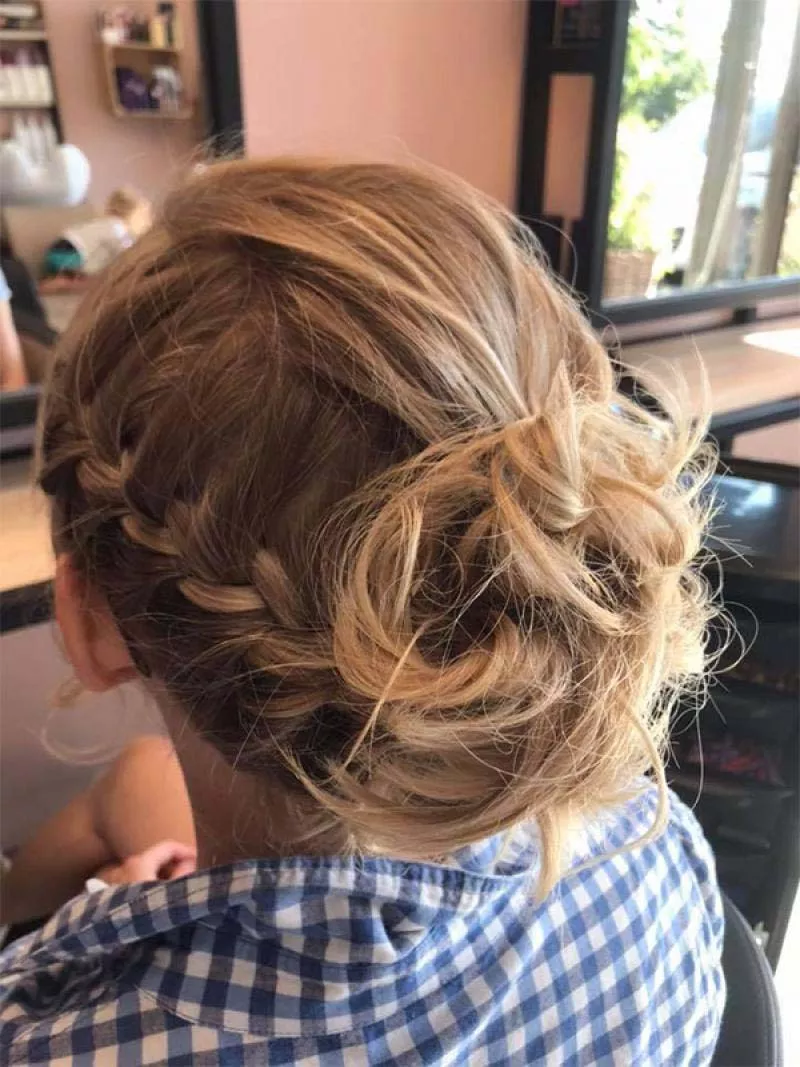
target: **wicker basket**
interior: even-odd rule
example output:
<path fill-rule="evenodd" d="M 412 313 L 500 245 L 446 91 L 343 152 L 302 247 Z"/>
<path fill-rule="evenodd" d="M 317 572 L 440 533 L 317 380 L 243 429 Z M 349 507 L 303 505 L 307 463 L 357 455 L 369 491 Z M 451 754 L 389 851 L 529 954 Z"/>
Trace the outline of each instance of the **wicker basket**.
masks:
<path fill-rule="evenodd" d="M 606 301 L 645 296 L 650 286 L 653 267 L 657 253 L 650 251 L 616 250 L 607 250 L 605 257 L 604 288 L 603 294 Z"/>

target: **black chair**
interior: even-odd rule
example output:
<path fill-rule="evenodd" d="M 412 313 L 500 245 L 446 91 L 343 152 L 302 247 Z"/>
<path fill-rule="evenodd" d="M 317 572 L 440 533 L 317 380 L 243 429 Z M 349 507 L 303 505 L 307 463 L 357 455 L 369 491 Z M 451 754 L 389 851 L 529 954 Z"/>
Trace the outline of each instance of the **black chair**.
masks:
<path fill-rule="evenodd" d="M 725 932 L 722 961 L 727 987 L 727 997 L 718 1044 L 712 1060 L 712 1067 L 783 1067 L 783 1055 L 779 1009 L 773 976 L 765 956 L 745 918 L 727 898 L 723 897 L 725 921 Z"/>

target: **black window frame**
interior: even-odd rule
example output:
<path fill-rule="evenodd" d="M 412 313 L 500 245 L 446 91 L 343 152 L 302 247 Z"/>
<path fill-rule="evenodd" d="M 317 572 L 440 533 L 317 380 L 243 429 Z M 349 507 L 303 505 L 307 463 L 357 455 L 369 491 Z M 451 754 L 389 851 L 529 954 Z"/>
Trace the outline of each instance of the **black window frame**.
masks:
<path fill-rule="evenodd" d="M 523 80 L 522 120 L 519 155 L 517 213 L 532 227 L 553 263 L 558 263 L 554 242 L 564 220 L 544 214 L 544 183 L 551 77 L 556 74 L 589 74 L 594 81 L 583 219 L 576 220 L 571 235 L 576 261 L 569 279 L 596 325 L 631 326 L 659 321 L 669 334 L 671 320 L 702 312 L 729 308 L 731 325 L 756 318 L 760 304 L 783 298 L 795 298 L 800 313 L 800 275 L 773 276 L 654 297 L 604 304 L 602 299 L 605 256 L 629 20 L 633 0 L 596 0 L 601 31 L 596 40 L 559 47 L 552 44 L 559 0 L 528 0 L 526 56 Z"/>

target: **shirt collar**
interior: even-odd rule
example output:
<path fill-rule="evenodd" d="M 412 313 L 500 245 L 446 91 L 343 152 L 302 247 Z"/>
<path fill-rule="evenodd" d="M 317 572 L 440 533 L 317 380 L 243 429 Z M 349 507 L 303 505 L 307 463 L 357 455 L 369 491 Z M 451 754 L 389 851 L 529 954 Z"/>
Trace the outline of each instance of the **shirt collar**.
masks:
<path fill-rule="evenodd" d="M 538 868 L 531 830 L 521 829 L 510 835 L 502 834 L 454 853 L 452 865 L 419 864 L 373 857 L 299 858 L 245 861 L 200 872 L 170 882 L 113 888 L 79 897 L 57 913 L 27 945 L 28 959 L 45 964 L 61 959 L 103 953 L 152 938 L 169 938 L 178 930 L 199 923 L 226 932 L 230 937 L 269 941 L 277 950 L 309 955 L 327 966 L 358 963 L 380 966 L 392 965 L 412 951 L 430 932 L 456 914 L 466 916 L 489 899 L 503 897 L 534 880 Z"/>
<path fill-rule="evenodd" d="M 491 992 L 483 977 L 488 968 L 511 984 L 521 980 L 529 957 L 521 950 L 537 926 L 538 851 L 535 830 L 522 828 L 455 853 L 450 865 L 417 864 L 371 857 L 295 859 L 245 862 L 209 870 L 170 882 L 109 889 L 79 898 L 56 914 L 39 933 L 9 949 L 2 959 L 8 988 L 20 988 L 29 976 L 41 1011 L 49 998 L 85 1004 L 107 995 L 117 998 L 128 992 L 191 1024 L 250 1035 L 295 1038 L 320 1034 L 347 1034 L 370 1025 L 389 1026 L 392 1018 L 414 1017 L 424 1005 L 438 1004 L 469 975 Z M 622 847 L 646 830 L 640 815 L 615 827 L 589 831 L 573 857 L 577 863 L 603 849 Z"/>

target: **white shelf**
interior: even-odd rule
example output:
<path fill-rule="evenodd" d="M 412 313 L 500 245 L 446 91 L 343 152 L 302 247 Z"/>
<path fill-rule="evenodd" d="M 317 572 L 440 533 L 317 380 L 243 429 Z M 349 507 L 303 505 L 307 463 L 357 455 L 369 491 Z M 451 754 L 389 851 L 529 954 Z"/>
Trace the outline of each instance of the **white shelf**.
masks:
<path fill-rule="evenodd" d="M 47 33 L 43 30 L 9 29 L 0 30 L 0 42 L 43 42 L 47 40 Z"/>
<path fill-rule="evenodd" d="M 15 110 L 32 109 L 49 110 L 55 106 L 55 102 L 52 98 L 50 101 L 0 101 L 0 109 L 5 110 Z"/>

